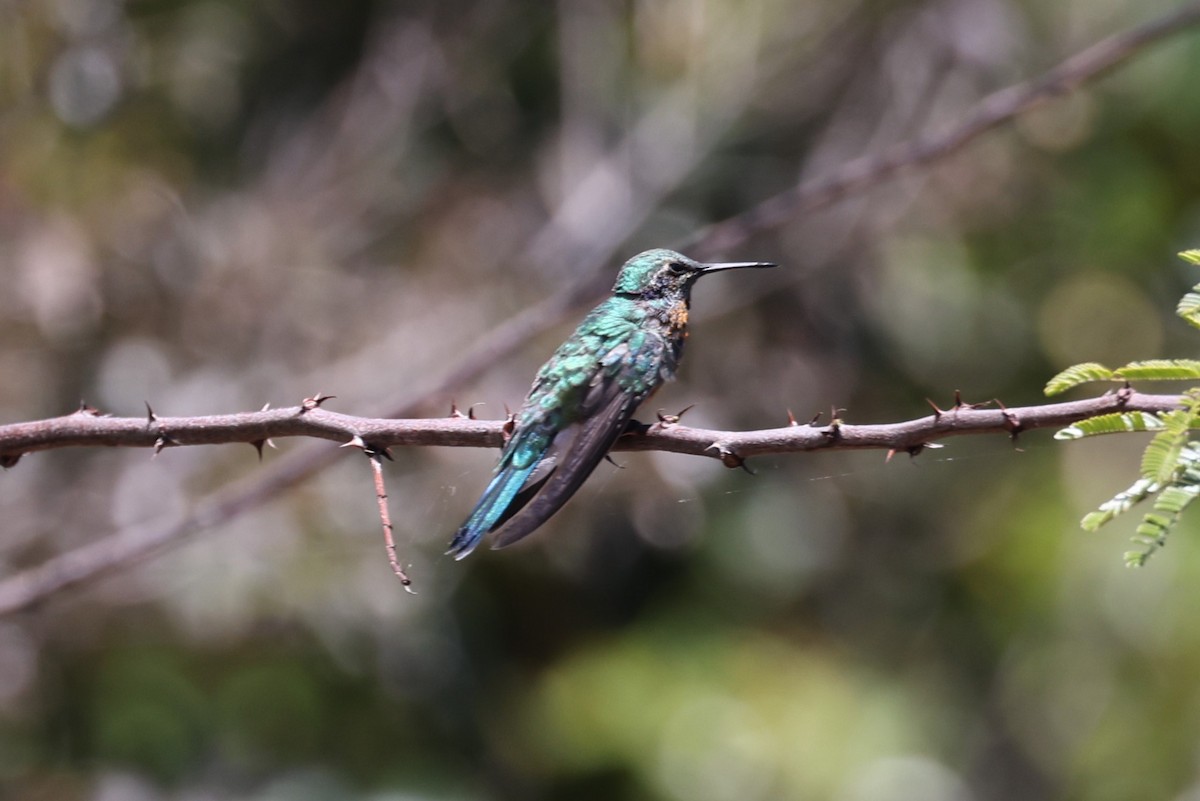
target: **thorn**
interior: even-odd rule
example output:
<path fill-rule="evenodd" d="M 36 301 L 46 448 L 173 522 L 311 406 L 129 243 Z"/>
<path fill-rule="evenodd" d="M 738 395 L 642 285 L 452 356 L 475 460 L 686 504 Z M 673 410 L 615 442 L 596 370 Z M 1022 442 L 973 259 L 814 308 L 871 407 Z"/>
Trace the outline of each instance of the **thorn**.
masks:
<path fill-rule="evenodd" d="M 265 404 L 264 404 L 260 411 L 264 412 L 268 411 L 270 407 L 270 403 L 269 402 Z"/>
<path fill-rule="evenodd" d="M 788 407 L 787 412 L 788 423 L 789 427 L 794 427 L 799 425 L 791 409 Z"/>
<path fill-rule="evenodd" d="M 691 404 L 675 414 L 666 414 L 660 409 L 656 412 L 660 427 L 666 427 L 677 424 L 684 414 L 695 406 L 695 404 Z"/>
<path fill-rule="evenodd" d="M 156 422 L 157 418 L 153 410 L 148 401 L 144 401 L 147 411 L 148 425 Z"/>
<path fill-rule="evenodd" d="M 8 469 L 14 467 L 21 458 L 22 454 L 18 453 L 16 454 L 0 454 L 0 468 Z"/>
<path fill-rule="evenodd" d="M 808 424 L 811 427 L 817 427 L 819 421 L 823 413 L 817 412 L 810 420 Z"/>
<path fill-rule="evenodd" d="M 365 441 L 360 435 L 355 434 L 349 441 L 339 446 L 341 448 L 352 447 L 357 448 L 366 452 L 368 451 L 368 447 Z"/>
<path fill-rule="evenodd" d="M 997 405 L 1006 421 L 1006 427 L 1011 428 L 1020 428 L 1020 424 L 1016 414 L 1008 410 L 1006 406 L 998 399 L 994 399 L 994 401 Z"/>
<path fill-rule="evenodd" d="M 844 408 L 831 406 L 831 425 L 836 425 L 841 423 L 840 414 L 848 410 Z"/>
<path fill-rule="evenodd" d="M 898 449 L 894 448 L 889 450 L 885 459 L 885 463 L 890 462 L 893 457 L 901 450 L 907 453 L 912 460 L 926 449 L 939 449 L 945 446 L 941 444 L 932 442 L 924 442 Z"/>
<path fill-rule="evenodd" d="M 612 455 L 605 453 L 604 459 L 615 467 L 619 469 L 625 469 L 625 466 L 615 461 L 611 456 Z"/>
<path fill-rule="evenodd" d="M 267 438 L 250 441 L 257 451 L 260 462 L 263 460 L 263 450 L 265 445 L 275 450 L 276 446 L 272 439 Z"/>
<path fill-rule="evenodd" d="M 928 398 L 926 398 L 926 402 L 933 410 L 935 419 L 940 418 L 945 412 L 937 406 L 935 402 Z"/>
<path fill-rule="evenodd" d="M 1015 413 L 1009 411 L 999 399 L 994 399 L 1002 414 L 1005 420 L 1005 426 L 1008 430 L 1010 434 L 1010 440 L 1015 444 L 1019 435 L 1024 429 Z"/>
<path fill-rule="evenodd" d="M 1131 385 L 1127 382 L 1122 388 L 1117 391 L 1116 396 L 1119 404 L 1123 406 L 1127 404 L 1132 398 L 1134 391 Z"/>
<path fill-rule="evenodd" d="M 955 390 L 954 397 L 954 404 L 951 410 L 956 411 L 964 408 L 970 410 L 982 408 L 990 405 L 993 401 L 986 401 L 978 403 L 968 403 L 962 400 L 961 390 Z"/>
<path fill-rule="evenodd" d="M 301 413 L 313 410 L 320 407 L 326 401 L 336 398 L 338 396 L 326 395 L 319 392 L 312 397 L 303 399 L 301 406 Z"/>
<path fill-rule="evenodd" d="M 164 432 L 161 431 L 155 442 L 153 450 L 154 450 L 153 456 L 156 456 L 164 450 L 165 448 L 179 445 L 179 443 Z"/>
<path fill-rule="evenodd" d="M 841 434 L 840 429 L 843 421 L 835 417 L 830 424 L 820 431 L 820 434 L 831 442 L 838 440 Z"/>
<path fill-rule="evenodd" d="M 716 450 L 718 456 L 724 465 L 729 468 L 742 468 L 749 474 L 754 475 L 754 471 L 749 468 L 744 458 L 739 455 L 727 446 L 719 442 L 714 442 L 705 450 Z"/>
<path fill-rule="evenodd" d="M 507 416 L 502 428 L 502 433 L 503 441 L 507 443 L 515 430 L 516 420 L 515 415 L 506 407 L 506 412 Z"/>
<path fill-rule="evenodd" d="M 484 404 L 480 403 L 471 404 L 468 408 L 465 414 L 458 408 L 456 402 L 452 400 L 451 407 L 450 417 L 456 419 L 467 419 L 476 420 L 475 408 Z"/>
<path fill-rule="evenodd" d="M 78 415 L 101 416 L 98 409 L 89 405 L 84 400 L 80 400 L 80 405 L 74 414 Z"/>

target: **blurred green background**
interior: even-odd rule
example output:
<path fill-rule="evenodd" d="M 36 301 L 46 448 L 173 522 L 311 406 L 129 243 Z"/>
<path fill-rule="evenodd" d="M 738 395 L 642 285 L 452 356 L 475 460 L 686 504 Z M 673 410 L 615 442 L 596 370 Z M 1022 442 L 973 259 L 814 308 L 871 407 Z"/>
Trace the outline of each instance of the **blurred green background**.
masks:
<path fill-rule="evenodd" d="M 439 554 L 488 478 L 494 451 L 399 448 L 387 474 L 400 547 L 420 594 L 406 596 L 385 561 L 367 465 L 349 459 L 232 524 L 0 623 L 0 798 L 110 801 L 510 799 L 867 800 L 1200 798 L 1200 541 L 1194 516 L 1144 571 L 1122 566 L 1133 520 L 1084 535 L 1079 516 L 1134 479 L 1141 440 L 1058 443 L 1042 433 L 957 439 L 912 461 L 865 452 L 758 458 L 754 477 L 708 460 L 654 453 L 618 455 L 553 522 L 520 547 L 455 562 Z M 337 411 L 366 415 L 435 386 L 496 324 L 648 246 L 670 245 L 795 183 L 917 134 L 946 130 L 986 93 L 1041 72 L 1091 42 L 1175 6 L 1078 0 L 732 0 L 315 2 L 5 0 L 0 17 L 0 423 L 67 414 L 83 399 L 111 414 L 210 414 L 291 405 L 321 389 Z M 680 379 L 653 400 L 670 412 L 694 403 L 687 424 L 765 429 L 839 406 L 849 422 L 889 422 L 927 414 L 924 398 L 1039 403 L 1045 379 L 1074 361 L 1195 356 L 1197 339 L 1171 310 L 1197 276 L 1172 254 L 1200 243 L 1200 32 L 1175 35 L 1109 76 L 977 141 L 960 154 L 757 236 L 724 258 L 778 260 L 782 270 L 711 278 L 696 290 L 693 334 Z M 0 476 L 0 576 L 130 527 L 164 525 L 221 486 L 268 470 L 245 445 L 148 452 L 78 449 L 33 454 Z M 421 409 L 442 416 L 454 400 L 494 419 L 521 401 L 532 374 L 582 312 Z"/>

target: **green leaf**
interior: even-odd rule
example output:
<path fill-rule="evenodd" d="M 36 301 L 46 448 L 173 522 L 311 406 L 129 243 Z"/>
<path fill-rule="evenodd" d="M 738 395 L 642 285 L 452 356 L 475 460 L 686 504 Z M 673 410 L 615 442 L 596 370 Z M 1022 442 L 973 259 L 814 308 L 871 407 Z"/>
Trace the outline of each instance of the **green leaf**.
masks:
<path fill-rule="evenodd" d="M 1165 546 L 1170 529 L 1176 524 L 1178 515 L 1168 518 L 1158 515 L 1147 515 L 1147 520 L 1137 528 L 1137 536 L 1133 537 L 1132 541 L 1141 546 L 1138 550 L 1127 551 L 1124 555 L 1125 564 L 1129 567 L 1143 567 L 1154 554 Z"/>
<path fill-rule="evenodd" d="M 1182 298 L 1177 306 L 1176 313 L 1193 326 L 1200 327 L 1200 284 Z M 1182 259 L 1196 265 L 1200 265 L 1200 248 L 1182 252 L 1178 254 Z"/>
<path fill-rule="evenodd" d="M 1101 415 L 1081 421 L 1056 432 L 1054 438 L 1060 440 L 1074 440 L 1086 437 L 1107 434 L 1140 432 L 1161 430 L 1164 426 L 1163 422 L 1154 414 L 1139 412 L 1126 412 Z"/>
<path fill-rule="evenodd" d="M 1200 379 L 1200 360 L 1184 359 L 1161 359 L 1136 362 L 1132 362 L 1111 372 L 1111 378 L 1117 380 L 1177 380 Z"/>
<path fill-rule="evenodd" d="M 1117 516 L 1126 512 L 1133 506 L 1158 491 L 1160 485 L 1145 478 L 1138 480 L 1126 490 L 1116 495 L 1099 506 L 1098 510 L 1085 516 L 1081 522 L 1081 527 L 1087 531 L 1094 531 Z"/>
<path fill-rule="evenodd" d="M 1148 444 L 1143 454 L 1141 473 L 1145 478 L 1165 486 L 1182 481 L 1184 472 L 1200 467 L 1200 443 L 1188 442 L 1189 435 L 1198 422 L 1197 417 L 1200 412 L 1200 401 L 1194 392 L 1189 392 L 1184 408 L 1158 415 L 1163 427 Z"/>
<path fill-rule="evenodd" d="M 1153 538 L 1156 541 L 1161 538 L 1165 530 L 1171 525 L 1172 521 L 1169 516 L 1158 514 L 1153 512 L 1149 512 L 1144 516 L 1143 521 L 1134 532 L 1140 536 Z"/>
<path fill-rule="evenodd" d="M 1183 486 L 1176 485 L 1164 489 L 1155 500 L 1154 508 L 1177 518 L 1191 502 L 1195 500 L 1200 493 L 1200 486 L 1193 485 Z"/>
<path fill-rule="evenodd" d="M 1153 505 L 1153 510 L 1145 515 L 1141 524 L 1137 527 L 1133 541 L 1142 547 L 1138 550 L 1125 553 L 1126 565 L 1142 567 L 1153 554 L 1165 546 L 1167 536 L 1187 507 L 1200 496 L 1200 442 L 1190 440 L 1180 450 L 1175 464 L 1173 481 L 1158 493 Z"/>
<path fill-rule="evenodd" d="M 1161 485 L 1172 481 L 1179 467 L 1180 457 L 1189 433 L 1190 416 L 1182 411 L 1172 411 L 1161 416 L 1164 427 L 1148 444 L 1143 454 L 1141 465 L 1141 473 L 1144 478 Z"/>
<path fill-rule="evenodd" d="M 1089 382 L 1112 380 L 1114 374 L 1109 368 L 1097 363 L 1081 363 L 1065 369 L 1050 380 L 1047 384 L 1044 391 L 1047 396 L 1059 394 L 1078 385 Z"/>
<path fill-rule="evenodd" d="M 1176 314 L 1195 327 L 1200 327 L 1200 286 L 1196 286 L 1193 291 L 1185 294 L 1177 304 Z"/>

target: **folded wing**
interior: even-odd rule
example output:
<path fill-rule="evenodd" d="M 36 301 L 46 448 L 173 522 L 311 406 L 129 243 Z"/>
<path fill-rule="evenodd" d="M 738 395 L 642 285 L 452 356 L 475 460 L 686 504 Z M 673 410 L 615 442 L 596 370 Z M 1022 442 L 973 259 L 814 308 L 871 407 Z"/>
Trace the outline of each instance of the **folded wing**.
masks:
<path fill-rule="evenodd" d="M 606 377 L 590 388 L 584 403 L 585 413 L 581 422 L 572 424 L 557 436 L 547 452 L 546 461 L 553 460 L 550 468 L 537 484 L 532 484 L 524 491 L 521 506 L 512 505 L 495 531 L 492 547 L 500 548 L 516 542 L 535 530 L 553 515 L 579 488 L 609 451 L 623 432 L 645 394 L 633 394 L 623 389 L 615 377 Z"/>
<path fill-rule="evenodd" d="M 559 360 L 586 358 L 586 351 L 602 353 L 576 380 L 564 382 L 543 368 L 520 414 L 516 432 L 505 447 L 493 478 L 466 522 L 457 531 L 447 552 L 459 560 L 469 554 L 487 533 L 494 533 L 494 548 L 504 547 L 530 534 L 553 515 L 574 494 L 620 437 L 639 404 L 657 387 L 661 380 L 656 366 L 663 342 L 656 337 L 640 336 L 632 344 L 627 340 L 607 349 L 594 347 L 597 343 L 566 342 L 556 355 Z M 541 403 L 548 388 L 555 392 L 549 405 Z"/>

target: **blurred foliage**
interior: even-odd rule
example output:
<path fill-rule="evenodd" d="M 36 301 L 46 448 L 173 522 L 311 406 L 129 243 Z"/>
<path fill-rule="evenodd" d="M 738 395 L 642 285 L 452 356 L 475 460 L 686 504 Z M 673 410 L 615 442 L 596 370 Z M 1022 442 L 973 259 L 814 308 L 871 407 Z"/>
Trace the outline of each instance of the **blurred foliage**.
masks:
<path fill-rule="evenodd" d="M 447 449 L 400 450 L 388 476 L 398 537 L 420 595 L 404 595 L 384 559 L 367 465 L 346 460 L 276 503 L 101 582 L 0 622 L 0 798 L 106 801 L 397 799 L 1055 799 L 1193 798 L 1200 793 L 1195 757 L 1200 730 L 1200 631 L 1193 623 L 1200 537 L 1189 518 L 1146 571 L 1125 571 L 1108 534 L 1082 535 L 1074 521 L 1120 487 L 1145 440 L 1112 436 L 1065 443 L 1029 433 L 1013 448 L 1004 438 L 960 440 L 908 463 L 865 452 L 758 459 L 754 477 L 705 460 L 656 453 L 622 455 L 527 545 L 455 563 L 439 554 L 486 480 L 495 454 Z M 1010 0 L 436 2 L 0 1 L 0 421 L 40 419 L 89 403 L 120 415 L 217 413 L 295 403 L 319 389 L 338 396 L 333 409 L 364 415 L 436 384 L 493 325 L 647 246 L 672 245 L 707 224 L 860 154 L 955 123 L 976 100 L 1175 4 Z M 655 399 L 697 425 L 764 428 L 837 407 L 850 422 L 890 422 L 926 413 L 924 398 L 1037 402 L 1044 379 L 1070 364 L 1195 356 L 1189 327 L 1169 312 L 1191 281 L 1170 254 L 1200 242 L 1200 36 L 1189 30 L 944 161 L 760 235 L 728 258 L 777 260 L 786 268 L 699 286 L 682 379 Z M 262 469 L 248 447 L 141 453 L 82 449 L 34 454 L 0 476 L 0 575 L 129 527 L 165 524 L 207 493 Z M 564 325 L 454 392 L 488 417 L 518 403 Z M 450 396 L 423 411 L 446 414 Z"/>

